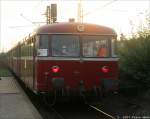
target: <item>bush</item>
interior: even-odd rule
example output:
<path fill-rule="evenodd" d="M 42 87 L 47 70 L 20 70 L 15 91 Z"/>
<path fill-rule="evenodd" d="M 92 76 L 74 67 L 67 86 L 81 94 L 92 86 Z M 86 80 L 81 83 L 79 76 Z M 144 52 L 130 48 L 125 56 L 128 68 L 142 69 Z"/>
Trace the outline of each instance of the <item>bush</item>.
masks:
<path fill-rule="evenodd" d="M 121 44 L 122 44 L 120 48 L 119 47 L 120 64 L 120 69 L 121 77 L 129 79 L 136 82 L 142 86 L 144 86 L 149 87 L 150 83 L 150 33 L 145 35 L 144 33 L 140 34 L 139 33 L 139 37 L 135 36 L 132 38 L 128 40 L 122 41 Z"/>

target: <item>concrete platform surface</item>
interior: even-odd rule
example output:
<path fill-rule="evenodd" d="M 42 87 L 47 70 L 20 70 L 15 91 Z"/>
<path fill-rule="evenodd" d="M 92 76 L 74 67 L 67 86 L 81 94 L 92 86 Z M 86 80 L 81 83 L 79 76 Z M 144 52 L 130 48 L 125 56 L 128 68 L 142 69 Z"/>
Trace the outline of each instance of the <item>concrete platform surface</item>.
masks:
<path fill-rule="evenodd" d="M 0 80 L 0 119 L 42 119 L 41 115 L 39 113 L 30 101 L 15 79 L 12 77 L 1 77 L 2 80 Z"/>

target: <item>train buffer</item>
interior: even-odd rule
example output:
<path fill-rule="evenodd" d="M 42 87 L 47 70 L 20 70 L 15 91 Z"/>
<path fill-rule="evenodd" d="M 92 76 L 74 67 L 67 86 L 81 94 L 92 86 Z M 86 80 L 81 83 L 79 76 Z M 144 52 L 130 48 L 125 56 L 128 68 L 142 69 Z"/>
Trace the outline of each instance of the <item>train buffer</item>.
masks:
<path fill-rule="evenodd" d="M 42 119 L 41 115 L 39 113 L 30 101 L 24 92 L 19 85 L 16 80 L 13 79 L 13 77 L 1 77 L 0 84 L 0 119 Z"/>

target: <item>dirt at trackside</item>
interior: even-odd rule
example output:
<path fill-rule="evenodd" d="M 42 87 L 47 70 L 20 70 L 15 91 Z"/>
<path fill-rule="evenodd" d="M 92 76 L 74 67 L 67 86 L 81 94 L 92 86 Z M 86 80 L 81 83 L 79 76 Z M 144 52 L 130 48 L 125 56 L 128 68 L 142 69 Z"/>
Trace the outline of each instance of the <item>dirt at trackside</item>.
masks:
<path fill-rule="evenodd" d="M 128 93 L 123 93 L 121 92 L 116 94 L 112 94 L 108 96 L 106 96 L 98 106 L 99 108 L 104 110 L 104 111 L 108 112 L 114 116 L 118 119 L 150 119 L 150 90 L 137 94 L 133 95 L 128 95 Z"/>

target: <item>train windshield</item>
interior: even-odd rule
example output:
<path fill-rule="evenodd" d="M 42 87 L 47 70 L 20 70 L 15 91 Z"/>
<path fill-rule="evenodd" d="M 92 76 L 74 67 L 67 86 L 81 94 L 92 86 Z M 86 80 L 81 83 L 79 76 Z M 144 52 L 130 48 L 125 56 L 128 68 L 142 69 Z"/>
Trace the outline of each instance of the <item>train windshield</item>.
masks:
<path fill-rule="evenodd" d="M 52 49 L 52 56 L 63 56 L 74 57 L 78 57 L 80 54 L 79 37 L 80 36 L 74 35 L 52 35 L 52 39 L 51 43 Z"/>
<path fill-rule="evenodd" d="M 103 36 L 82 36 L 82 42 L 83 56 L 86 57 L 110 57 L 111 53 L 109 52 L 111 51 L 110 48 L 111 42 L 109 37 Z"/>
<path fill-rule="evenodd" d="M 95 35 L 87 36 L 82 36 L 80 37 L 76 35 L 52 35 L 52 43 L 51 41 L 52 47 L 52 56 L 66 56 L 77 57 L 81 55 L 84 57 L 111 57 L 111 42 L 112 38 L 107 36 L 93 36 Z M 82 48 L 82 52 L 80 55 L 80 45 Z M 79 42 L 79 40 L 82 40 L 82 42 Z M 80 44 L 81 43 L 83 44 Z"/>

